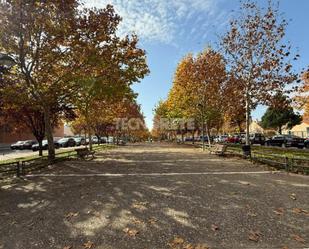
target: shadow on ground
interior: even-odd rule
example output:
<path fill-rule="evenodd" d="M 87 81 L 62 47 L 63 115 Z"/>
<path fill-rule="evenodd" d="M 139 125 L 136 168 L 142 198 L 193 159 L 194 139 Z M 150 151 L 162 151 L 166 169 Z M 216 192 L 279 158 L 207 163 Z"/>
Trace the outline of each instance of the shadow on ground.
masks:
<path fill-rule="evenodd" d="M 88 162 L 72 161 L 59 164 L 40 173 L 53 175 L 47 177 L 39 176 L 4 184 L 0 188 L 0 249 L 65 248 L 86 248 L 82 246 L 89 241 L 99 249 L 144 248 L 207 248 L 248 248 L 305 248 L 309 241 L 309 216 L 306 212 L 309 208 L 309 188 L 308 177 L 291 176 L 283 174 L 257 174 L 203 175 L 146 176 L 142 175 L 124 175 L 130 173 L 177 172 L 181 173 L 200 172 L 245 172 L 262 171 L 266 169 L 250 165 L 245 161 L 233 159 L 222 159 L 202 154 L 198 150 L 164 145 L 151 145 L 146 147 L 135 146 L 118 149 L 98 155 L 97 160 Z M 122 173 L 124 176 L 88 176 L 93 174 Z"/>

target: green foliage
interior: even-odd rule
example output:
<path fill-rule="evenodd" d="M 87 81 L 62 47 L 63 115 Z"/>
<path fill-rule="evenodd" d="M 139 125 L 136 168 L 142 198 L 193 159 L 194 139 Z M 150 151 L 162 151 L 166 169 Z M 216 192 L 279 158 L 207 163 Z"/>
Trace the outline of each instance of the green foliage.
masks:
<path fill-rule="evenodd" d="M 272 104 L 267 110 L 265 114 L 263 115 L 261 124 L 263 128 L 272 128 L 277 129 L 280 134 L 281 134 L 282 127 L 286 124 L 287 128 L 291 128 L 296 125 L 301 123 L 302 119 L 302 116 L 297 113 L 296 114 L 291 106 L 291 101 L 285 96 L 281 94 L 277 94 L 274 98 L 272 102 Z"/>

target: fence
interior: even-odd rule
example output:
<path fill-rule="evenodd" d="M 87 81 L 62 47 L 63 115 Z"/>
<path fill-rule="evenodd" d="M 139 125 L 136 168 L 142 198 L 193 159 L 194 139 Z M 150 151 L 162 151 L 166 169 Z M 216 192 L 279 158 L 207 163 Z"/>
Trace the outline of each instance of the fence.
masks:
<path fill-rule="evenodd" d="M 41 169 L 46 167 L 50 164 L 47 156 L 42 156 L 42 157 L 31 159 L 12 162 L 6 163 L 1 163 L 0 166 L 0 176 L 4 176 L 15 175 L 19 177 L 28 173 L 30 173 L 33 171 Z M 76 152 L 74 151 L 67 151 L 65 152 L 57 153 L 55 159 L 53 163 L 56 163 L 62 161 L 67 160 L 76 156 Z"/>
<path fill-rule="evenodd" d="M 18 177 L 25 174 L 30 173 L 33 171 L 41 169 L 50 165 L 49 161 L 47 156 L 43 156 L 37 158 L 25 160 L 21 160 L 12 162 L 4 163 L 0 163 L 0 177 L 3 176 L 15 175 Z M 55 163 L 63 161 L 77 157 L 77 152 L 74 150 L 69 150 L 71 151 L 67 151 L 61 152 L 56 154 L 56 159 L 52 162 Z M 115 146 L 110 146 L 103 145 L 105 146 L 98 145 L 100 146 L 93 147 L 94 152 L 95 151 L 100 151 L 101 149 L 112 148 Z"/>
<path fill-rule="evenodd" d="M 279 155 L 268 150 L 269 151 L 252 151 L 251 156 L 249 159 L 252 161 L 262 163 L 273 167 L 279 170 L 284 170 L 288 172 L 296 173 L 309 174 L 309 159 L 292 156 L 289 156 Z M 239 156 L 243 157 L 243 155 L 242 151 L 235 147 L 228 147 L 228 153 L 235 156 Z"/>

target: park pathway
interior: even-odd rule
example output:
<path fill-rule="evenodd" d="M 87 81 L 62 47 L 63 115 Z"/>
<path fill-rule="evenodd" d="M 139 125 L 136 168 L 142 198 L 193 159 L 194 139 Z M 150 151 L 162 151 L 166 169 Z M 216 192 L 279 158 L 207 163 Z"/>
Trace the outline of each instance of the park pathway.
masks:
<path fill-rule="evenodd" d="M 195 148 L 159 143 L 150 143 L 125 146 L 100 153 L 94 161 L 67 161 L 27 176 L 24 180 L 5 182 L 0 185 L 0 249 L 64 248 L 79 249 L 88 248 L 111 249 L 125 249 L 203 248 L 304 248 L 309 247 L 309 178 L 304 176 L 288 175 L 284 173 L 274 172 L 263 166 L 254 165 L 249 162 L 235 158 L 224 158 L 208 155 Z"/>

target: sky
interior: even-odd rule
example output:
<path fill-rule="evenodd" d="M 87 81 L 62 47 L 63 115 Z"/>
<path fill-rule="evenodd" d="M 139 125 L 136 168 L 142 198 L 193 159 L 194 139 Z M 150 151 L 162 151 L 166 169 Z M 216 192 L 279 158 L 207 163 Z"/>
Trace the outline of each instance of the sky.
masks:
<path fill-rule="evenodd" d="M 152 128 L 153 110 L 160 99 L 165 99 L 172 85 L 173 76 L 178 63 L 185 55 L 191 52 L 195 54 L 210 45 L 214 48 L 218 47 L 219 38 L 228 27 L 228 22 L 235 14 L 234 10 L 239 9 L 239 0 L 86 0 L 86 7 L 103 7 L 107 4 L 112 4 L 117 12 L 123 19 L 118 31 L 120 35 L 128 34 L 133 32 L 137 34 L 140 39 L 140 47 L 146 50 L 147 56 L 147 62 L 151 73 L 132 87 L 138 94 L 138 102 L 141 104 L 148 128 Z M 294 49 L 298 51 L 301 56 L 300 60 L 294 63 L 294 70 L 300 72 L 302 68 L 309 65 L 309 34 L 308 30 L 309 20 L 309 0 L 279 0 L 280 10 L 290 22 L 287 30 L 286 39 L 290 41 Z M 252 113 L 253 119 L 260 119 L 265 111 L 266 107 L 260 106 Z M 267 0 L 256 0 L 263 7 L 267 2 Z"/>

